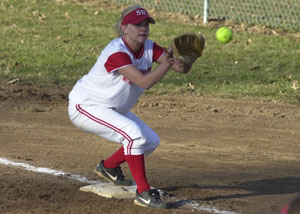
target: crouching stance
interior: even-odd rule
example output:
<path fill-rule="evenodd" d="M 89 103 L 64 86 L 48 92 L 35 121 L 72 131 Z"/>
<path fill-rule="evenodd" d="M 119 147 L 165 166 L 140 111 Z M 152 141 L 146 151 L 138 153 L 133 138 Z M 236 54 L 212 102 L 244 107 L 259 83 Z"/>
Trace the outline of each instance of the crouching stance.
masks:
<path fill-rule="evenodd" d="M 144 90 L 150 88 L 157 82 L 171 69 L 177 72 L 183 73 L 187 73 L 191 66 L 184 65 L 172 58 L 172 53 L 167 52 L 160 46 L 154 42 L 148 39 L 149 29 L 149 23 L 155 24 L 155 20 L 149 16 L 146 10 L 138 6 L 135 6 L 125 9 L 116 28 L 119 37 L 111 41 L 104 49 L 101 53 L 92 69 L 76 83 L 69 95 L 69 105 L 68 110 L 71 121 L 78 128 L 84 131 L 95 134 L 110 141 L 122 144 L 120 148 L 108 158 L 101 161 L 94 171 L 99 176 L 104 179 L 117 185 L 132 185 L 132 181 L 124 178 L 120 165 L 126 162 L 128 165 L 133 178 L 137 186 L 135 204 L 146 207 L 163 208 L 167 208 L 168 204 L 162 201 L 157 190 L 151 189 L 146 177 L 145 164 L 144 156 L 148 155 L 154 151 L 160 142 L 158 135 L 146 124 L 134 114 L 130 111 Z M 153 62 L 160 64 L 155 70 L 151 70 Z"/>

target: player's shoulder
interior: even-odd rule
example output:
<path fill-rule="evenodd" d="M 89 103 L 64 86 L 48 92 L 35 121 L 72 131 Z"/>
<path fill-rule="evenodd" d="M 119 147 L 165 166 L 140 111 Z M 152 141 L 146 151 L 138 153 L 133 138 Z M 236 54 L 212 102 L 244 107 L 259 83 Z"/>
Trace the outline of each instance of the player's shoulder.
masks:
<path fill-rule="evenodd" d="M 117 38 L 113 40 L 108 44 L 104 50 L 109 51 L 124 51 L 126 48 L 124 43 L 122 39 L 123 38 L 118 37 L 120 38 Z"/>
<path fill-rule="evenodd" d="M 105 58 L 109 57 L 109 56 L 119 52 L 127 53 L 127 50 L 121 38 L 117 38 L 113 40 L 108 44 L 107 45 L 102 51 L 100 57 L 105 57 Z"/>

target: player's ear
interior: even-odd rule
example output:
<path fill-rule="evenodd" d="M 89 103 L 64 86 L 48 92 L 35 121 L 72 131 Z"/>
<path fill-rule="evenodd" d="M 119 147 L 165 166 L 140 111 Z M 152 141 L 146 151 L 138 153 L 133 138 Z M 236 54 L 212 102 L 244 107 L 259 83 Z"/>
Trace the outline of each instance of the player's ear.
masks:
<path fill-rule="evenodd" d="M 124 35 L 128 34 L 128 32 L 127 25 L 121 25 L 121 29 Z"/>

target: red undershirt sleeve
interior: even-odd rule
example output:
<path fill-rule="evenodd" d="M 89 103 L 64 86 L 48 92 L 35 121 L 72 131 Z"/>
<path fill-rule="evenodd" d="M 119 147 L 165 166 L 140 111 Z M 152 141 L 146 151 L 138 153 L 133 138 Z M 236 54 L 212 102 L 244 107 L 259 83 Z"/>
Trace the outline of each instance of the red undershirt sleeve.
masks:
<path fill-rule="evenodd" d="M 157 61 L 158 58 L 164 53 L 164 49 L 160 46 L 155 43 L 153 45 L 153 62 Z"/>
<path fill-rule="evenodd" d="M 113 71 L 121 68 L 127 65 L 131 65 L 132 63 L 131 59 L 130 58 L 127 53 L 121 52 L 117 52 L 108 57 L 108 58 L 105 64 L 104 65 L 108 73 L 112 72 Z"/>

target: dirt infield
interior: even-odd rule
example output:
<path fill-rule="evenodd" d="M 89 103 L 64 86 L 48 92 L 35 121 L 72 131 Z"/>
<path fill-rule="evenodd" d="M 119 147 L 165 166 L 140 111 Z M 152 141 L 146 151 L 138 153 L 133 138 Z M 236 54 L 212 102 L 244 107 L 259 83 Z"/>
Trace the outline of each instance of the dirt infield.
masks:
<path fill-rule="evenodd" d="M 80 186 L 87 185 L 75 180 L 29 171 L 19 168 L 0 164 L 0 213 L 22 214 L 33 213 L 88 213 L 92 214 L 107 213 L 207 213 L 270 214 L 279 213 L 282 206 L 300 192 L 300 106 L 253 100 L 229 100 L 213 99 L 183 95 L 165 95 L 157 96 L 144 94 L 134 109 L 135 113 L 149 124 L 161 136 L 161 144 L 153 154 L 146 158 L 148 180 L 153 186 L 161 188 L 172 195 L 168 200 L 178 202 L 176 208 L 169 210 L 156 210 L 134 206 L 132 199 L 106 199 L 91 193 L 79 191 Z M 79 131 L 70 123 L 67 113 L 67 90 L 40 90 L 15 86 L 0 86 L 0 157 L 11 161 L 25 163 L 33 166 L 49 168 L 83 176 L 93 180 L 97 179 L 92 170 L 100 160 L 107 157 L 117 149 L 120 145 L 109 142 L 90 134 Z M 123 170 L 127 177 L 131 176 L 125 164 Z"/>

